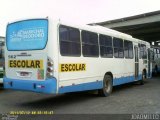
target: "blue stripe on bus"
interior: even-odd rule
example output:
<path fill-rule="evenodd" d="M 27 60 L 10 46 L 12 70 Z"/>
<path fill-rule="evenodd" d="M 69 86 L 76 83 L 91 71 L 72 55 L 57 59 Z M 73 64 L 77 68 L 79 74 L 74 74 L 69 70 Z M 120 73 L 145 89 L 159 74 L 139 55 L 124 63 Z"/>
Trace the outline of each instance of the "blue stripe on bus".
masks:
<path fill-rule="evenodd" d="M 134 82 L 136 80 L 141 80 L 142 76 L 143 75 L 139 75 L 137 79 L 135 79 L 135 76 L 130 76 L 118 78 L 113 79 L 113 86 L 119 85 L 131 82 Z"/>
<path fill-rule="evenodd" d="M 59 89 L 59 93 L 64 93 L 78 91 L 92 90 L 101 89 L 103 86 L 102 81 L 95 81 L 97 82 L 93 82 L 80 84 L 69 86 L 60 87 Z"/>
<path fill-rule="evenodd" d="M 58 93 L 64 93 L 78 91 L 93 90 L 99 89 L 103 88 L 103 85 L 102 80 L 97 82 L 93 82 L 80 84 L 69 86 L 60 87 Z M 129 77 L 124 77 L 113 79 L 113 86 L 119 85 L 131 82 L 134 82 L 135 80 L 135 76 L 127 76 Z M 137 79 L 137 80 L 141 80 L 142 76 L 143 75 L 139 75 Z"/>
<path fill-rule="evenodd" d="M 29 80 L 23 80 L 11 79 L 4 77 L 4 88 L 9 89 L 21 90 L 37 92 L 44 93 L 56 93 L 57 84 L 57 80 L 55 78 L 49 79 L 44 80 L 46 81 Z M 102 80 L 100 81 L 98 81 L 86 83 L 74 85 L 68 86 L 60 87 L 58 93 L 77 92 L 75 91 L 77 91 L 94 90 L 103 88 L 103 84 Z M 125 77 L 117 78 L 113 79 L 113 86 L 114 86 L 136 81 L 134 76 L 127 76 L 129 77 Z M 142 74 L 141 76 L 140 74 L 137 80 L 140 80 L 142 78 Z M 42 86 L 44 86 L 44 88 L 39 88 L 40 84 Z"/>
<path fill-rule="evenodd" d="M 56 93 L 57 85 L 56 79 L 55 78 L 47 79 L 45 81 L 29 80 L 23 80 L 11 79 L 4 77 L 3 80 L 4 88 L 9 89 L 22 90 L 26 91 L 30 91 L 44 93 Z"/>

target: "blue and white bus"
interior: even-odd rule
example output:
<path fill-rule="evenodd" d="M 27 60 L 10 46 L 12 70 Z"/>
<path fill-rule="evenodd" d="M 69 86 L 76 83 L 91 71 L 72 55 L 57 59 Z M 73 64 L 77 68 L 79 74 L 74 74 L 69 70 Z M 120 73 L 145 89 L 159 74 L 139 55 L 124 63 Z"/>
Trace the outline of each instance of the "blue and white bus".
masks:
<path fill-rule="evenodd" d="M 0 84 L 3 83 L 4 68 L 4 40 L 5 38 L 4 37 L 0 37 Z"/>
<path fill-rule="evenodd" d="M 50 18 L 41 18 L 39 19 L 28 19 L 12 22 L 7 25 L 6 33 L 5 60 L 6 74 L 4 78 L 4 87 L 7 89 L 11 89 L 29 91 L 44 93 L 56 94 L 80 91 L 91 90 L 98 90 L 100 95 L 104 96 L 108 96 L 112 91 L 113 86 L 119 85 L 131 82 L 138 81 L 143 84 L 144 80 L 151 77 L 151 66 L 150 61 L 148 55 L 150 48 L 150 43 L 136 39 L 129 35 L 121 33 L 107 29 L 102 29 L 88 25 L 76 25 L 62 21 L 58 20 L 53 20 Z"/>
<path fill-rule="evenodd" d="M 160 73 L 160 46 L 151 46 L 151 48 L 153 52 L 152 67 L 153 65 L 152 70 L 153 74 L 155 74 Z"/>

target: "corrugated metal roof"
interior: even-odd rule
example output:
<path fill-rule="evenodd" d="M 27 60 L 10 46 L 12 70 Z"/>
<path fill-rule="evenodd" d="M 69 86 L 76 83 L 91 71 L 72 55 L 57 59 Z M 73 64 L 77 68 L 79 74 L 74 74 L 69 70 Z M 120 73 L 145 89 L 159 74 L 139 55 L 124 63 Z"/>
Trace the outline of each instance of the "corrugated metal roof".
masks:
<path fill-rule="evenodd" d="M 137 15 L 123 18 L 113 20 L 96 23 L 92 23 L 94 24 L 103 25 L 114 23 L 122 22 L 131 20 L 136 19 L 147 17 L 148 17 L 160 14 L 160 10 L 156 11 L 155 11 L 147 13 Z"/>

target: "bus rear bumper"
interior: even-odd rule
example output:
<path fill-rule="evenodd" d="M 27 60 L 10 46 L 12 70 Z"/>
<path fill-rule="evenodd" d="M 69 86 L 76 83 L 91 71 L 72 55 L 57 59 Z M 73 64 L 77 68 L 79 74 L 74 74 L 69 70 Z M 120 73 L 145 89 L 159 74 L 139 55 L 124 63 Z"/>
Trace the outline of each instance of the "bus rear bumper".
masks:
<path fill-rule="evenodd" d="M 7 89 L 11 89 L 20 90 L 29 91 L 41 93 L 46 93 L 50 94 L 52 93 L 56 93 L 57 89 L 57 83 L 55 78 L 53 78 L 47 79 L 43 81 L 31 80 L 25 80 L 9 79 L 11 78 L 4 77 L 3 80 L 4 88 Z"/>

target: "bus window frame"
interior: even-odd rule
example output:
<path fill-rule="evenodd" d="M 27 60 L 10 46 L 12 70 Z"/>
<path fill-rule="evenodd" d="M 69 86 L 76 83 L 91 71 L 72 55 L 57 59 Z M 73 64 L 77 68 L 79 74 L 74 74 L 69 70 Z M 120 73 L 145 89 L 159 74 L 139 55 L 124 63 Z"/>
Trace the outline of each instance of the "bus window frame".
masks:
<path fill-rule="evenodd" d="M 48 36 L 49 38 L 48 34 L 49 35 L 48 31 L 49 33 L 49 22 L 48 18 L 38 18 L 36 19 L 30 19 L 22 20 L 10 23 L 7 24 L 6 31 L 6 45 L 7 51 L 29 51 L 40 50 L 44 50 L 46 48 L 48 41 Z M 47 38 L 46 43 L 44 47 L 45 48 L 39 49 L 35 49 L 21 50 L 10 50 L 8 49 L 7 40 L 8 39 L 7 36 L 8 38 L 7 34 L 7 30 L 9 25 L 21 22 L 28 21 L 32 21 L 33 20 L 46 20 L 48 24 L 47 25 Z"/>
<path fill-rule="evenodd" d="M 68 26 L 66 25 L 60 24 L 58 28 L 58 32 L 59 42 L 59 52 L 61 56 L 72 57 L 79 57 L 83 54 L 82 53 L 81 50 L 82 52 L 81 43 L 81 33 L 80 29 L 79 29 L 75 27 Z M 61 53 L 61 46 L 60 33 L 60 27 L 62 26 L 68 28 L 77 29 L 79 32 L 79 38 L 80 50 L 80 54 L 78 55 L 65 54 L 65 55 Z M 71 40 L 70 42 L 72 42 Z"/>
<path fill-rule="evenodd" d="M 82 50 L 82 55 L 83 57 L 87 57 L 98 58 L 100 55 L 100 49 L 99 46 L 100 48 L 99 41 L 99 37 L 98 33 L 90 31 L 85 30 L 81 30 L 81 42 Z M 99 53 L 95 56 L 91 55 L 84 55 L 83 51 L 84 52 L 83 48 L 84 44 L 82 34 L 82 32 L 85 32 L 95 34 L 97 37 L 97 45 L 95 45 L 99 48 L 97 50 L 99 51 L 96 53 Z"/>

